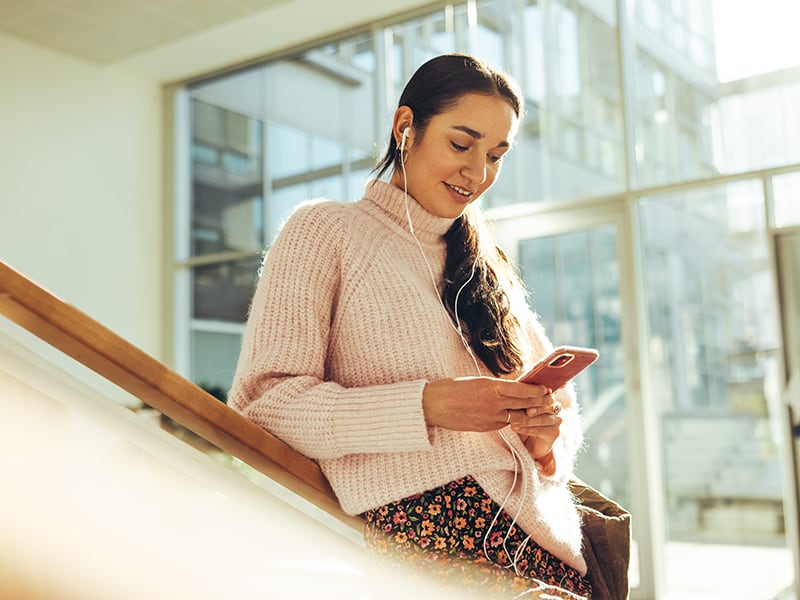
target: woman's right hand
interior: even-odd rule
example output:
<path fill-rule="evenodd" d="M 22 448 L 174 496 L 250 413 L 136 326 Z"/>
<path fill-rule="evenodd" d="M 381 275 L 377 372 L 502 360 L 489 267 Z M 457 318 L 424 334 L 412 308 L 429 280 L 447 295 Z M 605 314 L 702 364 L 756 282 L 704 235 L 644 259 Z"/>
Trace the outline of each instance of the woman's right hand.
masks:
<path fill-rule="evenodd" d="M 516 428 L 541 425 L 542 413 L 553 412 L 555 401 L 544 386 L 488 377 L 465 377 L 467 378 L 445 379 L 429 382 L 424 388 L 422 401 L 426 421 L 429 426 L 438 426 L 453 430 L 482 432 L 498 430 L 511 423 Z M 552 413 L 553 425 L 560 424 L 561 418 Z"/>

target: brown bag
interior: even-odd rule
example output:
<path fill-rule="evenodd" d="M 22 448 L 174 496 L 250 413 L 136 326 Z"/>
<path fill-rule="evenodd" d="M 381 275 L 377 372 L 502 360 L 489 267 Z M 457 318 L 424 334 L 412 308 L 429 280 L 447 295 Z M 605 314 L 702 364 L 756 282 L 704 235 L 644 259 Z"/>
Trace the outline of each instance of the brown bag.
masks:
<path fill-rule="evenodd" d="M 592 600 L 627 600 L 629 596 L 629 585 L 628 574 L 631 546 L 631 516 L 628 511 L 581 480 L 574 478 L 568 482 L 582 519 L 583 543 L 583 551 L 587 566 L 587 576 L 592 586 Z"/>

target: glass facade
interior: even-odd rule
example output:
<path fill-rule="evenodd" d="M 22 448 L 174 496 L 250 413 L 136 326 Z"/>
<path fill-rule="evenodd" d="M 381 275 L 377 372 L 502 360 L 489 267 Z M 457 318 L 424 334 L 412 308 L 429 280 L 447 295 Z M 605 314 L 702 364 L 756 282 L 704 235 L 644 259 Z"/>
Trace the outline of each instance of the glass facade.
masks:
<path fill-rule="evenodd" d="M 756 5 L 740 0 L 472 0 L 436 5 L 411 17 L 345 35 L 340 39 L 188 86 L 191 134 L 186 195 L 175 199 L 178 210 L 175 291 L 180 368 L 208 390 L 226 390 L 232 377 L 248 305 L 264 251 L 296 204 L 317 197 L 355 201 L 388 139 L 391 117 L 404 82 L 424 60 L 443 52 L 462 51 L 475 53 L 517 77 L 525 95 L 526 117 L 499 180 L 482 201 L 502 245 L 518 265 L 531 292 L 531 301 L 554 343 L 595 346 L 602 358 L 577 380 L 584 416 L 586 447 L 579 460 L 578 475 L 637 512 L 634 598 L 772 599 L 791 584 L 793 576 L 785 529 L 780 398 L 792 367 L 784 361 L 787 321 L 778 296 L 785 273 L 796 273 L 796 265 L 776 266 L 776 240 L 796 239 L 800 216 L 800 49 L 792 26 L 799 9 L 789 0 L 766 0 Z M 770 582 L 756 589 L 730 577 L 760 560 L 770 556 Z M 686 578 L 690 556 L 703 563 L 702 577 Z"/>
<path fill-rule="evenodd" d="M 645 299 L 647 309 L 649 365 L 654 383 L 650 400 L 659 408 L 668 504 L 669 534 L 674 539 L 733 541 L 751 541 L 755 536 L 780 538 L 783 534 L 781 472 L 769 403 L 776 399 L 774 387 L 780 353 L 779 330 L 770 271 L 763 196 L 757 181 L 744 182 L 643 199 L 640 211 Z"/>

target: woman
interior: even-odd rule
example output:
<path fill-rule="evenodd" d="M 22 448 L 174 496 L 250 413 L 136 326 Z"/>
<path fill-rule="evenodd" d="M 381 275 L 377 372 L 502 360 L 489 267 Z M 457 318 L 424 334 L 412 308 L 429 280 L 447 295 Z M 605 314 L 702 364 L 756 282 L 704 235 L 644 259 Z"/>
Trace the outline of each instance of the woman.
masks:
<path fill-rule="evenodd" d="M 570 388 L 551 395 L 544 387 L 514 381 L 552 347 L 527 305 L 520 280 L 482 226 L 475 202 L 497 180 L 505 155 L 511 150 L 523 110 L 522 98 L 512 79 L 468 55 L 440 55 L 421 66 L 408 82 L 394 116 L 388 149 L 359 203 L 315 202 L 299 207 L 287 221 L 267 255 L 251 307 L 234 384 L 229 395 L 230 405 L 319 463 L 347 513 L 366 515 L 366 541 L 374 552 L 397 561 L 429 566 L 432 573 L 462 580 L 481 592 L 507 590 L 515 594 L 543 588 L 562 597 L 589 597 L 591 590 L 581 549 L 580 521 L 566 485 L 582 440 L 577 404 Z"/>

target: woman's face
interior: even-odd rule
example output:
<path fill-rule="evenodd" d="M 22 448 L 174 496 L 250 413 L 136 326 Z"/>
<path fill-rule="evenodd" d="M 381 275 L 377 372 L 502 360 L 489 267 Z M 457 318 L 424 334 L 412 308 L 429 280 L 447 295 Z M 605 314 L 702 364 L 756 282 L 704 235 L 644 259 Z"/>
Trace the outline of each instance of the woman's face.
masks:
<path fill-rule="evenodd" d="M 402 135 L 404 118 L 412 119 L 412 128 L 406 143 L 405 174 L 408 192 L 429 212 L 439 217 L 456 218 L 473 202 L 492 186 L 500 172 L 503 157 L 510 149 L 518 128 L 518 119 L 510 103 L 502 97 L 471 93 L 462 97 L 454 107 L 431 118 L 423 136 L 419 137 L 413 127 L 413 112 L 407 107 L 399 107 L 395 120 L 395 131 Z M 404 189 L 403 169 L 396 169 L 391 178 L 392 185 Z"/>

